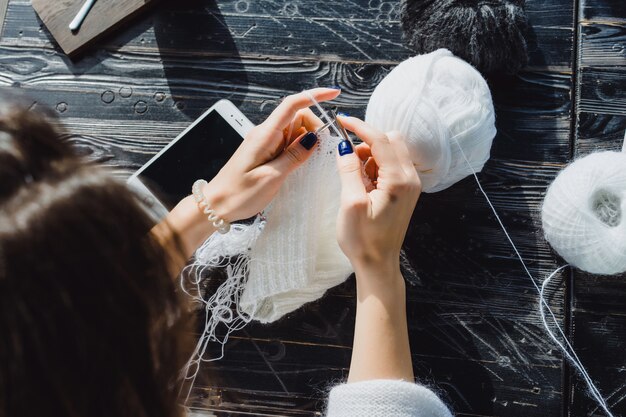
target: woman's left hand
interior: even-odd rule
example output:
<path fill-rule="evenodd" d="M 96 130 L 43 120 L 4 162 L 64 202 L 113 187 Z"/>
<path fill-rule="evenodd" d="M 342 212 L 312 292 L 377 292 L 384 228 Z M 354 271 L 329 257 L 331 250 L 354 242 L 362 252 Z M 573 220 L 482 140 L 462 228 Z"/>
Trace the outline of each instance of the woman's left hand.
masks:
<path fill-rule="evenodd" d="M 340 90 L 327 88 L 316 88 L 309 91 L 287 96 L 263 123 L 253 128 L 248 134 L 233 156 L 205 188 L 204 193 L 217 215 L 230 222 L 251 217 L 264 209 L 276 195 L 288 174 L 304 162 L 312 154 L 318 139 L 314 132 L 322 123 L 309 108 L 312 104 L 309 93 L 319 102 L 335 99 L 340 94 Z"/>
<path fill-rule="evenodd" d="M 288 174 L 304 162 L 314 151 L 318 139 L 314 131 L 323 124 L 308 107 L 312 105 L 309 93 L 319 102 L 331 100 L 341 94 L 339 89 L 319 88 L 286 97 L 263 123 L 253 128 L 233 155 L 217 175 L 205 187 L 204 194 L 211 207 L 219 217 L 229 222 L 248 218 L 262 211 L 276 195 Z M 180 202 L 167 216 L 164 220 L 153 228 L 153 234 L 168 251 L 175 256 L 171 266 L 173 275 L 176 276 L 187 260 L 201 243 L 216 230 L 199 209 L 192 196 L 188 196 Z"/>

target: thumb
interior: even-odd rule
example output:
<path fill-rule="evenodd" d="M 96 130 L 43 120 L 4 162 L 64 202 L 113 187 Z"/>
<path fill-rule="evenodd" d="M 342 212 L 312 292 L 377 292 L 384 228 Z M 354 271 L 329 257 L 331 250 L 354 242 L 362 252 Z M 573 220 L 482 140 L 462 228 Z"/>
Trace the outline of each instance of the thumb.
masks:
<path fill-rule="evenodd" d="M 351 143 L 347 139 L 339 143 L 338 150 L 337 164 L 342 188 L 341 194 L 342 204 L 348 204 L 361 202 L 365 201 L 367 194 L 362 177 L 362 164 L 359 158 L 355 152 Z"/>
<path fill-rule="evenodd" d="M 307 160 L 313 152 L 318 141 L 318 135 L 314 132 L 307 132 L 296 138 L 280 155 L 266 165 L 272 166 L 282 174 L 287 175 Z"/>

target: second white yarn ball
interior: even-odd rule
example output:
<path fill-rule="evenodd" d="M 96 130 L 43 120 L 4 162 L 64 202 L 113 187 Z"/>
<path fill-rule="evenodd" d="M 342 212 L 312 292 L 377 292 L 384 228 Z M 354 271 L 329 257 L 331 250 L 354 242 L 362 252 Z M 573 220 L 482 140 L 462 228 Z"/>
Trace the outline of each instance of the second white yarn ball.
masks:
<path fill-rule="evenodd" d="M 582 270 L 592 273 L 610 275 L 626 271 L 626 153 L 606 151 L 594 153 L 577 160 L 564 169 L 549 187 L 545 197 L 542 209 L 542 218 L 543 228 L 546 239 L 557 252 L 570 264 Z"/>
<path fill-rule="evenodd" d="M 492 142 L 496 133 L 494 108 L 489 88 L 486 82 L 477 70 L 444 48 L 428 54 L 415 56 L 404 61 L 392 70 L 375 89 L 368 104 L 365 121 L 383 132 L 399 131 L 407 142 L 411 157 L 419 172 L 423 191 L 434 192 L 447 188 L 474 172 L 479 172 L 489 158 Z"/>

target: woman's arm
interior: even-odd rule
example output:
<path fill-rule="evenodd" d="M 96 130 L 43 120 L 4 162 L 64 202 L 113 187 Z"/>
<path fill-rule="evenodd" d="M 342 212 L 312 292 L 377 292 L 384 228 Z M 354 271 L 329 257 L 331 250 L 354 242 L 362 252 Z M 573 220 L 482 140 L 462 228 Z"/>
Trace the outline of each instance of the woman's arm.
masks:
<path fill-rule="evenodd" d="M 172 276 L 177 276 L 193 253 L 210 235 L 216 231 L 215 227 L 207 219 L 198 208 L 197 204 L 192 196 L 188 196 L 179 202 L 165 218 L 152 229 L 153 235 L 165 249 L 167 253 L 171 255 L 170 268 Z"/>
<path fill-rule="evenodd" d="M 357 307 L 353 348 L 348 382 L 355 382 L 376 379 L 401 379 L 407 381 L 413 381 L 413 372 L 407 326 L 404 278 L 400 275 L 399 267 L 384 268 L 373 267 L 363 270 L 357 270 Z"/>
<path fill-rule="evenodd" d="M 340 94 L 340 90 L 329 88 L 317 88 L 308 91 L 286 97 L 263 123 L 253 128 L 233 155 L 220 171 L 203 190 L 205 196 L 211 207 L 219 217 L 229 222 L 251 217 L 265 208 L 277 193 L 288 174 L 299 166 L 313 153 L 317 140 L 314 130 L 323 124 L 308 107 L 312 104 L 310 94 L 319 102 L 335 99 Z M 153 228 L 153 234 L 174 257 L 172 271 L 176 276 L 192 254 L 215 230 L 198 208 L 193 197 L 186 197 L 168 215 L 164 220 Z"/>
<path fill-rule="evenodd" d="M 353 350 L 348 383 L 376 379 L 398 379 L 413 381 L 413 375 L 406 316 L 405 284 L 399 268 L 399 255 L 410 219 L 421 190 L 421 184 L 403 141 L 392 134 L 387 135 L 372 128 L 357 118 L 342 118 L 345 127 L 355 133 L 365 142 L 354 151 L 348 142 L 339 145 L 338 163 L 342 185 L 341 207 L 338 219 L 338 239 L 340 246 L 351 262 L 356 272 L 357 290 L 357 308 Z M 377 174 L 371 179 L 376 188 L 367 192 L 362 180 L 362 161 L 369 167 L 368 172 Z"/>

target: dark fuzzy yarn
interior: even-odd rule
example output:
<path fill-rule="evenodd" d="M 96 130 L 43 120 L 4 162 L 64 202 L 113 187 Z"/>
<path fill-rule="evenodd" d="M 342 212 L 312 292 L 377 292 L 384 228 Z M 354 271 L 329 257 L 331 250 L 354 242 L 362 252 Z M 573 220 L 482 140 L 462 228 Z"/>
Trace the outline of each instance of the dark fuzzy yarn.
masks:
<path fill-rule="evenodd" d="M 429 53 L 440 48 L 446 48 L 459 57 L 474 65 L 478 70 L 484 73 L 502 72 L 515 73 L 525 66 L 528 60 L 527 43 L 525 37 L 528 30 L 528 23 L 524 8 L 524 0 L 402 0 L 401 19 L 404 35 L 410 46 L 419 54 Z"/>

